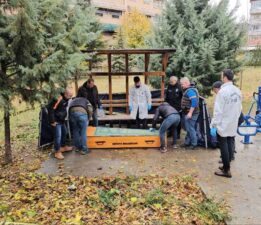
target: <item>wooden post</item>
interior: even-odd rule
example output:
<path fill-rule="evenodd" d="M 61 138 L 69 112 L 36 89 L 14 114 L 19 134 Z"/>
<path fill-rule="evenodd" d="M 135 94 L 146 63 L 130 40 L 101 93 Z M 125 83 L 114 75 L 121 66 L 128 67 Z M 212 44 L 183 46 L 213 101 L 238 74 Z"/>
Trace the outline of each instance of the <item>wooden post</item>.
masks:
<path fill-rule="evenodd" d="M 166 72 L 167 65 L 168 61 L 169 55 L 168 53 L 164 53 L 163 55 L 162 53 L 162 71 L 165 72 Z M 161 76 L 161 98 L 164 98 L 164 93 L 165 85 L 164 81 L 165 83 L 165 76 Z"/>
<path fill-rule="evenodd" d="M 75 87 L 75 93 L 77 96 L 78 88 L 78 71 L 76 71 L 74 79 Z"/>
<path fill-rule="evenodd" d="M 148 72 L 149 65 L 150 55 L 149 54 L 145 54 L 145 72 Z M 148 76 L 145 76 L 145 83 L 147 86 L 148 82 Z"/>
<path fill-rule="evenodd" d="M 127 73 L 126 77 L 125 76 L 126 82 L 126 102 L 127 104 L 126 109 L 126 113 L 129 114 L 129 106 L 128 108 L 129 104 L 129 77 Z M 128 73 L 129 72 L 129 65 L 128 54 L 125 54 L 125 72 Z"/>
<path fill-rule="evenodd" d="M 92 68 L 92 61 L 90 59 L 89 64 L 89 68 L 90 74 L 90 78 L 92 78 L 92 72 L 91 74 Z"/>
<path fill-rule="evenodd" d="M 243 76 L 243 70 L 241 70 L 240 75 L 240 90 L 242 90 Z"/>
<path fill-rule="evenodd" d="M 111 68 L 112 70 L 111 65 L 112 67 L 111 62 L 111 53 L 110 53 L 106 56 L 108 56 L 108 65 L 109 81 L 109 99 L 110 101 L 109 106 L 110 104 L 109 109 L 109 113 L 111 116 L 113 111 L 112 106 L 112 79 Z"/>

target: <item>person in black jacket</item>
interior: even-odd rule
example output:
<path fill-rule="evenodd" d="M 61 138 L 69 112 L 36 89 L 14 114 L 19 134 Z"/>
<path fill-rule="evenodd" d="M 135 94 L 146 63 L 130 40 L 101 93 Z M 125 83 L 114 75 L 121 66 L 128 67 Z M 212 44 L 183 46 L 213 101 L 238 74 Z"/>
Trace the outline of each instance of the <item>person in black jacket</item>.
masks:
<path fill-rule="evenodd" d="M 72 93 L 69 89 L 65 89 L 67 90 L 63 93 L 57 98 L 52 100 L 50 104 L 48 106 L 48 116 L 49 122 L 54 129 L 54 142 L 55 158 L 62 160 L 64 157 L 62 153 L 66 151 L 70 151 L 73 149 L 70 147 L 66 146 L 66 142 L 67 130 L 65 122 L 67 117 L 67 108 L 69 99 L 72 97 Z"/>
<path fill-rule="evenodd" d="M 98 125 L 98 114 L 97 110 L 98 108 L 102 109 L 102 106 L 100 101 L 97 87 L 94 83 L 94 79 L 90 78 L 79 88 L 78 92 L 77 97 L 81 97 L 85 98 L 90 102 L 93 107 L 93 116 L 92 114 L 93 122 L 93 126 L 97 127 Z"/>
<path fill-rule="evenodd" d="M 171 76 L 169 80 L 169 84 L 166 91 L 165 96 L 165 101 L 167 102 L 179 112 L 181 117 L 182 112 L 181 111 L 181 101 L 183 94 L 182 88 L 181 87 L 176 76 Z M 181 128 L 181 121 L 176 129 L 178 139 L 180 138 Z M 174 132 L 174 128 L 172 126 L 172 133 Z"/>
<path fill-rule="evenodd" d="M 164 102 L 156 109 L 153 120 L 153 128 L 149 129 L 152 131 L 155 130 L 157 121 L 159 117 L 163 117 L 163 121 L 161 125 L 159 130 L 160 136 L 161 146 L 160 151 L 163 153 L 167 152 L 167 150 L 165 140 L 167 130 L 172 126 L 174 126 L 176 129 L 180 121 L 180 116 L 178 111 L 166 102 Z M 173 135 L 173 144 L 176 145 L 177 136 L 177 132 L 174 132 Z"/>

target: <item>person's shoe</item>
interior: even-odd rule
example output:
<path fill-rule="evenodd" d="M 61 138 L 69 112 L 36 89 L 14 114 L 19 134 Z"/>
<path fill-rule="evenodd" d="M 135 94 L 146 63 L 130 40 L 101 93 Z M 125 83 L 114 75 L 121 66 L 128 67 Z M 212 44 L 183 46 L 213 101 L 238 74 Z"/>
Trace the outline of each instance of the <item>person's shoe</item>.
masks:
<path fill-rule="evenodd" d="M 64 158 L 64 157 L 61 151 L 58 151 L 57 153 L 56 151 L 54 155 L 56 159 L 63 160 Z"/>
<path fill-rule="evenodd" d="M 185 149 L 192 150 L 197 150 L 197 146 L 190 146 Z"/>
<path fill-rule="evenodd" d="M 185 144 L 181 144 L 180 147 L 183 148 L 187 148 L 191 146 L 189 145 Z"/>
<path fill-rule="evenodd" d="M 69 146 L 63 146 L 65 147 L 61 147 L 61 151 L 62 153 L 65 152 L 69 152 L 73 150 L 73 147 Z"/>
<path fill-rule="evenodd" d="M 172 148 L 174 149 L 178 149 L 178 145 L 173 145 Z"/>
<path fill-rule="evenodd" d="M 223 166 L 219 166 L 221 167 L 217 167 L 222 171 L 224 170 Z"/>
<path fill-rule="evenodd" d="M 166 153 L 168 151 L 166 147 L 161 147 L 160 150 L 161 153 Z"/>
<path fill-rule="evenodd" d="M 220 171 L 215 172 L 215 175 L 224 177 L 228 178 L 232 178 L 231 172 L 229 171 L 225 172 L 227 171 L 222 170 Z"/>
<path fill-rule="evenodd" d="M 75 147 L 75 149 L 74 147 L 75 152 L 80 152 L 81 150 L 80 149 Z"/>
<path fill-rule="evenodd" d="M 91 151 L 89 150 L 82 150 L 81 149 L 80 154 L 85 155 L 89 154 Z"/>

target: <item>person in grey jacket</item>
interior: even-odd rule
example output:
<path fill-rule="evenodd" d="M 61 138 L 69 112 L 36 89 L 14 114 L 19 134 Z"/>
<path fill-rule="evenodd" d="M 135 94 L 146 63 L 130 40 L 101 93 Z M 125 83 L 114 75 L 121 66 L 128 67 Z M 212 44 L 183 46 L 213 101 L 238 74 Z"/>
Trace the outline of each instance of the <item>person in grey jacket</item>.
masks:
<path fill-rule="evenodd" d="M 163 121 L 159 129 L 161 145 L 160 151 L 163 153 L 167 152 L 167 150 L 165 140 L 167 130 L 171 127 L 174 127 L 173 138 L 173 146 L 175 149 L 177 137 L 177 129 L 176 129 L 180 122 L 180 116 L 178 111 L 166 102 L 164 102 L 156 109 L 153 120 L 153 128 L 149 129 L 152 131 L 155 130 L 157 122 L 157 121 L 161 116 L 163 119 Z"/>
<path fill-rule="evenodd" d="M 76 151 L 80 151 L 81 154 L 85 155 L 91 151 L 88 150 L 87 143 L 87 136 L 86 131 L 88 126 L 89 118 L 92 116 L 93 108 L 91 104 L 86 98 L 81 97 L 77 97 L 73 99 L 72 99 L 69 104 L 69 114 L 70 122 L 72 126 L 73 134 L 73 140 Z"/>

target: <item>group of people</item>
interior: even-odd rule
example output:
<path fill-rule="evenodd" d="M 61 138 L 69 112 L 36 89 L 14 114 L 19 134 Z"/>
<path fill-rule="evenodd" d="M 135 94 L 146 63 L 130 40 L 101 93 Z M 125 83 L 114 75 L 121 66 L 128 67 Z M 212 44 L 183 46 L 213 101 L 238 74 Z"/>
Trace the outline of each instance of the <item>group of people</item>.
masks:
<path fill-rule="evenodd" d="M 86 133 L 90 118 L 92 117 L 92 126 L 98 126 L 98 109 L 103 107 L 102 106 L 99 99 L 98 90 L 92 78 L 90 78 L 80 87 L 76 96 L 77 97 L 72 98 L 73 94 L 70 89 L 66 89 L 64 93 L 61 94 L 58 99 L 53 99 L 47 107 L 48 111 L 49 123 L 53 127 L 54 133 L 54 154 L 55 158 L 60 159 L 64 159 L 63 153 L 68 151 L 72 151 L 73 149 L 72 147 L 68 146 L 66 142 L 67 138 L 68 130 L 67 122 L 69 122 L 72 132 L 73 136 L 73 140 L 74 150 L 84 155 L 88 154 L 90 151 L 87 146 L 87 138 Z"/>
<path fill-rule="evenodd" d="M 169 84 L 165 96 L 165 101 L 156 110 L 153 119 L 153 123 L 151 131 L 155 130 L 158 120 L 161 116 L 163 120 L 159 129 L 161 144 L 160 152 L 164 153 L 167 152 L 165 137 L 169 129 L 173 137 L 173 148 L 178 148 L 177 143 L 177 139 L 180 137 L 181 125 L 182 124 L 187 133 L 185 138 L 185 142 L 182 146 L 189 149 L 197 149 L 197 138 L 195 125 L 199 115 L 199 94 L 197 89 L 194 84 L 191 84 L 190 80 L 186 77 L 181 78 L 179 83 L 177 76 L 170 76 Z M 142 128 L 147 129 L 147 122 L 148 112 L 151 110 L 152 106 L 151 94 L 147 85 L 142 84 L 139 77 L 134 77 L 134 86 L 130 89 L 129 98 L 129 108 L 132 118 L 137 120 L 136 121 L 137 128 L 140 128 L 140 124 L 142 123 Z"/>
<path fill-rule="evenodd" d="M 69 121 L 72 129 L 74 148 L 82 154 L 86 154 L 90 152 L 87 146 L 87 138 L 86 131 L 89 123 L 89 119 L 92 117 L 93 126 L 98 126 L 98 109 L 102 109 L 102 105 L 99 98 L 98 91 L 93 79 L 90 78 L 80 87 L 76 97 L 72 99 L 72 91 L 68 89 L 57 99 L 53 100 L 48 107 L 49 122 L 54 129 L 54 143 L 55 157 L 58 159 L 64 159 L 63 152 L 72 151 L 73 148 L 66 145 L 66 140 L 67 132 L 66 121 Z M 190 82 L 188 78 L 184 77 L 179 80 L 174 76 L 170 76 L 169 83 L 165 95 L 165 101 L 155 110 L 151 131 L 155 131 L 158 120 L 161 116 L 162 120 L 159 131 L 161 145 L 160 150 L 163 153 L 167 152 L 166 143 L 166 133 L 171 132 L 173 141 L 172 145 L 174 149 L 178 148 L 176 140 L 180 138 L 181 126 L 186 132 L 184 143 L 180 147 L 193 150 L 197 148 L 198 142 L 196 127 L 196 123 L 200 114 L 199 99 L 199 94 L 195 84 Z M 239 118 L 242 113 L 241 94 L 240 90 L 233 84 L 234 75 L 232 70 L 228 69 L 223 71 L 223 82 L 219 81 L 213 84 L 213 91 L 217 94 L 214 107 L 213 118 L 211 124 L 211 135 L 218 138 L 221 153 L 221 157 L 223 165 L 215 174 L 219 176 L 231 177 L 230 166 L 230 162 L 234 159 L 235 143 L 235 139 Z M 152 109 L 152 101 L 150 89 L 146 84 L 142 84 L 139 77 L 134 77 L 134 85 L 129 92 L 129 107 L 130 115 L 135 121 L 137 128 L 147 129 L 147 120 L 149 111 Z"/>
<path fill-rule="evenodd" d="M 179 82 L 176 76 L 170 76 L 169 83 L 165 95 L 165 101 L 156 109 L 153 120 L 153 127 L 149 129 L 154 132 L 159 116 L 163 119 L 159 129 L 161 145 L 160 151 L 163 153 L 167 152 L 166 143 L 166 134 L 170 129 L 172 132 L 173 144 L 173 148 L 177 148 L 177 140 L 180 136 L 181 127 L 185 128 L 186 134 L 184 142 L 180 147 L 184 147 L 187 149 L 196 149 L 198 142 L 196 127 L 196 123 L 200 114 L 199 99 L 199 94 L 195 85 L 186 77 L 181 78 Z M 213 137 L 217 138 L 219 144 L 221 155 L 221 163 L 224 165 L 219 167 L 219 171 L 215 172 L 215 175 L 231 178 L 230 164 L 233 159 L 234 161 L 235 145 L 235 137 L 237 133 L 237 126 L 243 122 L 242 105 L 242 98 L 240 90 L 233 84 L 234 74 L 231 69 L 227 69 L 222 72 L 222 81 L 218 81 L 213 84 L 213 90 L 216 94 L 213 116 L 210 126 L 211 128 L 210 132 Z M 148 112 L 151 108 L 151 95 L 149 89 L 145 84 L 141 84 L 139 77 L 135 77 L 134 80 L 135 85 L 130 91 L 129 105 L 132 117 L 136 119 L 137 127 L 139 127 L 141 121 L 145 129 Z"/>

